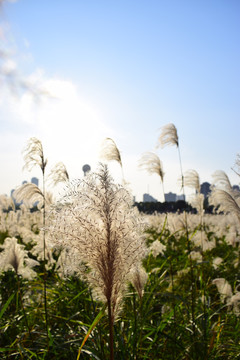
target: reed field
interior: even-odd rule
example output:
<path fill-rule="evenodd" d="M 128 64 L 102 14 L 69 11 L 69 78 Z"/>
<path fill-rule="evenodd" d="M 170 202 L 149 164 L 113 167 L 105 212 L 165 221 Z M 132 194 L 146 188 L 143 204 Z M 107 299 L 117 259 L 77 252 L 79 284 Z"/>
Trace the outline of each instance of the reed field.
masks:
<path fill-rule="evenodd" d="M 213 215 L 205 213 L 198 174 L 193 170 L 181 175 L 183 193 L 186 186 L 194 188 L 194 195 L 191 201 L 196 213 L 156 213 L 149 215 L 139 212 L 132 202 L 132 197 L 124 185 L 115 184 L 106 164 L 100 164 L 98 171 L 89 174 L 82 179 L 70 181 L 67 171 L 63 164 L 58 164 L 51 174 L 52 183 L 65 182 L 65 189 L 62 197 L 55 201 L 46 190 L 46 172 L 47 164 L 40 141 L 32 137 L 25 148 L 24 157 L 26 167 L 40 166 L 43 175 L 42 190 L 33 184 L 24 184 L 14 192 L 15 200 L 21 205 L 16 206 L 12 198 L 2 195 L 0 199 L 0 349 L 1 359 L 125 359 L 130 360 L 139 359 L 240 359 L 240 274 L 240 226 L 239 190 L 233 190 L 226 174 L 220 171 L 215 172 L 214 184 L 209 201 L 214 207 Z M 140 165 L 150 172 L 158 174 L 163 185 L 164 179 L 160 160 L 146 153 Z M 180 150 L 176 130 L 172 125 L 163 131 L 159 141 L 164 145 L 174 145 Z M 120 154 L 115 143 L 110 138 L 111 152 L 104 150 L 105 158 L 116 161 L 122 166 Z M 181 158 L 179 150 L 180 170 Z"/>
<path fill-rule="evenodd" d="M 0 161 L 1 165 L 0 192 L 0 360 L 240 360 L 240 181 L 239 116 L 240 0 L 191 1 L 187 0 L 114 1 L 84 0 L 56 1 L 0 0 Z"/>

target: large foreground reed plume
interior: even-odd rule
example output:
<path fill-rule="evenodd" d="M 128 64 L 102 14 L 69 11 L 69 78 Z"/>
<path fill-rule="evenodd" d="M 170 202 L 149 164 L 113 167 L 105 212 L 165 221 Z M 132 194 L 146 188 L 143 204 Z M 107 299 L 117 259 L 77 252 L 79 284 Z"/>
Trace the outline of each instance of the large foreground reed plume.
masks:
<path fill-rule="evenodd" d="M 110 359 L 113 359 L 113 325 L 120 308 L 126 284 L 130 271 L 134 267 L 139 267 L 146 252 L 145 242 L 143 238 L 144 223 L 136 208 L 133 208 L 131 196 L 123 186 L 114 184 L 106 165 L 100 165 L 99 173 L 91 173 L 81 180 L 76 180 L 68 185 L 66 193 L 53 210 L 53 218 L 50 230 L 53 242 L 62 249 L 67 249 L 73 256 L 73 268 L 84 263 L 88 270 L 84 275 L 92 288 L 94 296 L 106 304 L 108 310 Z"/>

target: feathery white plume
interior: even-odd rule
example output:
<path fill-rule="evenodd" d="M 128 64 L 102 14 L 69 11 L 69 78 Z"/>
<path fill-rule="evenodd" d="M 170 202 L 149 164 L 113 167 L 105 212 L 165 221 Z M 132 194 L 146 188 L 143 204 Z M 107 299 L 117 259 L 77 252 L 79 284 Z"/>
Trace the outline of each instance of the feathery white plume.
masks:
<path fill-rule="evenodd" d="M 148 173 L 153 174 L 155 173 L 156 174 L 160 176 L 162 182 L 163 182 L 164 176 L 163 168 L 162 163 L 159 158 L 158 155 L 152 152 L 145 152 L 139 161 L 139 167 L 145 169 Z"/>
<path fill-rule="evenodd" d="M 186 172 L 184 176 L 184 182 L 185 186 L 192 188 L 198 192 L 199 194 L 200 192 L 200 180 L 198 172 L 195 170 L 191 169 L 187 171 Z"/>
<path fill-rule="evenodd" d="M 140 299 L 141 299 L 144 293 L 144 287 L 148 279 L 148 275 L 144 268 L 142 266 L 140 267 L 133 267 L 130 272 L 129 275 L 129 279 L 138 294 Z"/>
<path fill-rule="evenodd" d="M 0 271 L 6 271 L 12 269 L 19 275 L 23 277 L 28 279 L 32 279 L 37 274 L 31 268 L 35 266 L 40 264 L 33 259 L 28 258 L 28 253 L 25 249 L 24 245 L 17 244 L 17 239 L 13 237 L 13 238 L 8 237 L 4 241 L 3 245 L 0 246 L 3 250 L 0 254 Z"/>
<path fill-rule="evenodd" d="M 149 249 L 155 259 L 159 254 L 163 255 L 166 249 L 166 246 L 163 244 L 162 244 L 158 239 L 154 241 L 151 245 Z"/>
<path fill-rule="evenodd" d="M 161 146 L 162 148 L 167 145 L 176 145 L 178 148 L 179 143 L 178 141 L 178 137 L 177 130 L 174 124 L 170 123 L 162 127 L 161 133 L 158 139 L 157 147 Z"/>
<path fill-rule="evenodd" d="M 199 193 L 189 196 L 188 201 L 191 205 L 191 206 L 197 210 L 198 214 L 204 214 L 204 195 Z"/>
<path fill-rule="evenodd" d="M 9 210 L 9 208 L 15 209 L 15 205 L 12 197 L 8 197 L 7 195 L 0 195 L 0 209 L 3 210 L 3 209 L 5 210 Z"/>
<path fill-rule="evenodd" d="M 233 310 L 233 311 L 236 316 L 240 316 L 240 292 L 236 292 L 229 300 L 227 304 L 229 308 Z"/>
<path fill-rule="evenodd" d="M 44 157 L 43 149 L 41 141 L 34 137 L 31 138 L 30 138 L 26 146 L 23 151 L 24 159 L 25 163 L 24 168 L 28 169 L 29 171 L 35 166 L 39 166 L 44 174 L 47 163 L 47 161 Z"/>
<path fill-rule="evenodd" d="M 23 201 L 28 204 L 31 205 L 38 201 L 42 201 L 43 197 L 44 197 L 42 192 L 36 184 L 30 183 L 26 183 L 14 190 L 13 195 L 17 203 L 21 203 Z"/>
<path fill-rule="evenodd" d="M 227 190 L 225 191 L 231 192 L 232 190 L 232 186 L 229 179 L 227 175 L 224 171 L 220 170 L 216 170 L 212 176 L 213 178 L 213 182 L 216 187 L 220 189 Z"/>
<path fill-rule="evenodd" d="M 213 187 L 210 195 L 209 198 L 209 204 L 210 204 L 216 207 L 219 206 L 218 212 L 224 211 L 225 212 L 231 212 L 235 214 L 238 218 L 240 221 L 240 207 L 238 203 L 238 199 L 234 198 L 232 193 L 228 193 L 227 191 L 219 189 L 214 188 Z"/>
<path fill-rule="evenodd" d="M 142 260 L 146 253 L 145 241 L 143 237 L 144 222 L 136 208 L 132 207 L 132 197 L 124 187 L 114 184 L 110 176 L 106 165 L 101 165 L 99 173 L 92 173 L 82 180 L 73 182 L 68 185 L 69 190 L 53 211 L 53 222 L 49 229 L 53 242 L 62 248 L 70 248 L 76 253 L 75 259 L 79 264 L 84 263 L 90 269 L 85 275 L 93 289 L 95 296 L 107 303 L 111 308 L 111 315 L 113 320 L 118 312 L 129 272 L 133 266 L 140 266 Z"/>
<path fill-rule="evenodd" d="M 219 293 L 220 293 L 220 297 L 222 302 L 223 302 L 228 299 L 233 295 L 232 293 L 232 289 L 230 284 L 223 278 L 217 278 L 213 280 L 212 283 L 216 285 Z"/>
<path fill-rule="evenodd" d="M 52 186 L 56 186 L 57 184 L 61 182 L 65 182 L 69 181 L 69 175 L 65 166 L 62 162 L 59 162 L 52 168 L 49 175 L 48 174 L 48 179 Z"/>
<path fill-rule="evenodd" d="M 122 162 L 120 152 L 116 144 L 113 139 L 109 138 L 105 138 L 105 139 L 102 144 L 102 147 L 100 153 L 100 158 L 107 161 L 117 161 L 120 165 L 122 168 Z"/>
<path fill-rule="evenodd" d="M 240 221 L 240 192 L 237 190 L 233 190 L 229 179 L 227 175 L 224 171 L 218 170 L 213 175 L 214 183 L 211 187 L 211 193 L 209 197 L 209 204 L 213 205 L 216 209 L 219 205 L 218 211 L 231 212 L 235 214 Z"/>

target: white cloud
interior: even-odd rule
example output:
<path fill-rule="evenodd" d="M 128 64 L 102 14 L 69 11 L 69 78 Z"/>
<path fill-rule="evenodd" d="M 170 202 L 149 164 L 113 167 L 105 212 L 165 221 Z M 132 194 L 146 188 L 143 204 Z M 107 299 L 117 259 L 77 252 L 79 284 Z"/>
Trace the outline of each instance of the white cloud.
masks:
<path fill-rule="evenodd" d="M 10 75 L 16 71 L 17 66 L 16 62 L 11 59 L 6 59 L 6 61 L 4 61 L 2 66 L 1 68 L 2 72 L 6 75 Z"/>

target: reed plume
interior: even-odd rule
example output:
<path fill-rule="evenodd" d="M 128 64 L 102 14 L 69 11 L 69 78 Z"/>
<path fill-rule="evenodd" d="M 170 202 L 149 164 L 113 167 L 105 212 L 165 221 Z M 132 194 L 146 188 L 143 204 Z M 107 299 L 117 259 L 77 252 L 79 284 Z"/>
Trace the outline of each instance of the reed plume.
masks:
<path fill-rule="evenodd" d="M 200 180 L 198 172 L 195 170 L 191 169 L 186 172 L 184 177 L 185 179 L 185 186 L 191 187 L 192 188 L 198 193 L 200 193 Z"/>
<path fill-rule="evenodd" d="M 179 144 L 179 140 L 177 130 L 174 124 L 170 123 L 161 128 L 161 133 L 158 139 L 157 145 L 157 149 L 160 145 L 162 148 L 168 145 L 176 146 L 178 150 L 179 159 L 181 175 L 182 185 L 182 189 L 184 197 L 185 197 L 184 183 L 184 178 L 183 174 L 181 157 Z"/>
<path fill-rule="evenodd" d="M 47 164 L 47 160 L 44 156 L 43 149 L 41 141 L 34 137 L 30 138 L 26 146 L 23 151 L 25 165 L 23 166 L 30 171 L 31 171 L 33 167 L 38 166 L 41 168 L 43 174 L 45 173 L 45 169 Z"/>
<path fill-rule="evenodd" d="M 165 201 L 164 181 L 164 173 L 162 163 L 158 155 L 152 152 L 147 152 L 143 154 L 139 162 L 139 167 L 144 169 L 150 174 L 156 174 L 160 177 L 162 185 L 162 188 L 164 200 Z"/>
<path fill-rule="evenodd" d="M 68 190 L 52 212 L 53 222 L 49 229 L 53 242 L 62 248 L 67 248 L 75 252 L 79 264 L 84 263 L 89 270 L 84 275 L 91 286 L 95 297 L 105 303 L 108 309 L 109 329 L 110 359 L 113 359 L 113 325 L 120 308 L 128 275 L 132 268 L 136 266 L 140 267 L 142 259 L 146 253 L 146 248 L 143 233 L 144 223 L 136 208 L 132 207 L 131 196 L 124 187 L 114 184 L 106 165 L 101 164 L 99 172 L 89 174 L 86 178 L 72 182 L 68 186 Z"/>
<path fill-rule="evenodd" d="M 142 299 L 144 293 L 144 289 L 145 285 L 146 284 L 148 279 L 148 275 L 144 268 L 141 265 L 140 269 L 139 267 L 133 267 L 131 271 L 130 272 L 129 277 L 130 281 L 137 292 L 140 299 Z"/>
<path fill-rule="evenodd" d="M 228 212 L 232 213 L 236 215 L 239 221 L 240 221 L 240 212 L 239 197 L 238 195 L 238 199 L 234 197 L 233 193 L 228 193 L 230 192 L 221 189 L 213 188 L 212 189 L 211 194 L 209 198 L 209 203 L 217 208 L 218 208 L 218 212 L 222 211 L 228 213 Z"/>
<path fill-rule="evenodd" d="M 224 302 L 232 297 L 232 290 L 231 286 L 227 281 L 226 279 L 222 278 L 217 278 L 213 280 L 212 279 L 212 284 L 216 285 L 218 290 L 220 294 L 220 298 L 222 302 Z"/>
<path fill-rule="evenodd" d="M 116 144 L 113 139 L 109 138 L 105 138 L 102 144 L 102 147 L 100 153 L 100 158 L 104 159 L 102 160 L 113 161 L 117 161 L 120 165 L 122 168 L 122 162 L 120 152 Z"/>
<path fill-rule="evenodd" d="M 32 280 L 37 274 L 32 268 L 37 265 L 39 265 L 38 261 L 35 260 L 28 257 L 28 253 L 25 249 L 24 245 L 19 244 L 17 238 L 13 237 L 6 237 L 3 245 L 0 245 L 0 249 L 4 250 L 0 254 L 0 272 L 3 271 L 13 270 L 16 274 L 18 289 L 18 293 L 23 312 L 23 314 L 28 331 L 31 342 L 33 347 L 33 340 L 27 317 L 27 313 L 26 313 L 22 294 L 21 285 L 21 278 L 26 278 L 24 279 Z M 37 357 L 38 360 L 38 354 Z"/>
<path fill-rule="evenodd" d="M 65 182 L 69 181 L 69 175 L 67 170 L 65 166 L 62 162 L 58 162 L 51 170 L 49 176 L 48 174 L 48 179 L 52 186 L 56 186 L 57 184 L 61 182 Z"/>
<path fill-rule="evenodd" d="M 40 202 L 42 206 L 44 196 L 42 192 L 37 185 L 36 185 L 32 183 L 26 183 L 21 186 L 15 189 L 13 193 L 13 196 L 17 203 L 21 203 L 23 200 L 23 202 L 28 204 L 30 208 L 33 204 L 40 201 Z"/>
<path fill-rule="evenodd" d="M 203 227 L 203 223 L 204 203 L 204 197 L 202 193 L 201 195 L 201 191 L 200 178 L 198 172 L 195 170 L 191 169 L 187 171 L 186 172 L 184 176 L 184 182 L 186 187 L 189 187 L 195 190 L 195 194 L 190 197 L 189 201 L 193 207 L 195 207 L 200 215 L 201 219 L 201 224 Z"/>
<path fill-rule="evenodd" d="M 6 195 L 0 195 L 0 210 L 8 210 L 12 208 L 14 211 L 15 209 L 15 204 L 13 200 L 12 196 L 10 197 Z"/>
<path fill-rule="evenodd" d="M 223 189 L 229 192 L 233 191 L 232 190 L 232 186 L 229 179 L 228 175 L 223 171 L 222 170 L 218 170 L 214 172 L 212 176 L 213 177 L 213 181 L 214 185 L 218 188 Z"/>
<path fill-rule="evenodd" d="M 209 203 L 219 210 L 217 211 L 229 212 L 235 214 L 239 221 L 240 219 L 240 192 L 237 190 L 233 190 L 229 179 L 227 175 L 224 171 L 219 171 L 214 172 L 213 176 L 214 182 L 211 188 L 211 193 L 209 197 Z"/>
<path fill-rule="evenodd" d="M 160 135 L 158 139 L 157 147 L 161 146 L 162 148 L 166 146 L 167 145 L 176 145 L 177 147 L 179 146 L 179 142 L 178 137 L 177 130 L 174 124 L 170 123 L 162 127 L 162 130 Z"/>
<path fill-rule="evenodd" d="M 43 148 L 42 144 L 40 140 L 34 137 L 30 138 L 23 151 L 23 155 L 25 164 L 24 167 L 30 171 L 33 167 L 38 166 L 40 167 L 42 174 L 42 179 L 43 187 L 42 191 L 43 207 L 43 216 L 42 220 L 43 230 L 43 255 L 44 259 L 43 263 L 44 267 L 44 300 L 45 318 L 46 330 L 47 344 L 47 348 L 49 348 L 48 327 L 47 299 L 46 280 L 47 275 L 46 268 L 46 235 L 45 231 L 46 219 L 46 207 L 45 184 L 45 171 L 47 163 L 47 160 L 44 155 Z"/>
<path fill-rule="evenodd" d="M 190 197 L 189 201 L 192 206 L 196 208 L 199 215 L 200 215 L 200 219 L 201 229 L 200 227 L 201 255 L 197 252 L 194 256 L 200 256 L 202 261 L 201 262 L 201 266 L 202 276 L 203 278 L 204 270 L 203 264 L 204 262 L 204 232 L 203 234 L 204 224 L 203 220 L 204 212 L 204 196 L 201 192 L 200 178 L 198 172 L 195 170 L 191 169 L 186 172 L 184 177 L 185 185 L 195 190 L 195 194 Z M 205 282 L 201 283 L 203 298 L 203 306 L 204 320 L 207 317 L 206 312 L 206 289 Z M 204 327 L 204 346 L 206 351 L 207 345 L 207 335 L 205 325 Z M 194 260 L 193 251 L 189 253 L 190 263 Z"/>
<path fill-rule="evenodd" d="M 115 161 L 119 163 L 121 167 L 122 175 L 122 180 L 124 186 L 124 184 L 126 185 L 127 184 L 124 178 L 123 168 L 121 156 L 120 152 L 116 144 L 113 139 L 109 138 L 105 138 L 102 144 L 100 152 L 100 159 L 107 161 Z"/>
<path fill-rule="evenodd" d="M 2 252 L 0 252 L 0 271 L 6 271 L 10 269 L 14 270 L 17 275 L 21 275 L 22 277 L 30 280 L 37 275 L 36 273 L 32 268 L 40 263 L 28 257 L 28 253 L 25 249 L 25 245 L 18 244 L 17 238 L 13 237 L 7 237 L 4 241 L 3 245 L 0 245 Z"/>
<path fill-rule="evenodd" d="M 160 136 L 159 136 L 157 144 L 157 149 L 160 145 L 162 148 L 168 145 L 176 146 L 178 150 L 179 162 L 180 166 L 181 178 L 181 187 L 184 199 L 185 201 L 185 190 L 184 177 L 183 173 L 181 156 L 179 144 L 179 140 L 177 130 L 174 124 L 170 123 L 162 127 Z M 186 212 L 184 213 L 186 229 L 187 245 L 188 253 L 190 261 L 190 273 L 192 285 L 191 292 L 191 311 L 193 330 L 193 342 L 195 343 L 196 336 L 195 317 L 195 283 L 193 270 L 193 266 L 191 256 L 191 250 L 189 238 L 188 222 Z M 174 318 L 175 320 L 175 313 Z"/>

